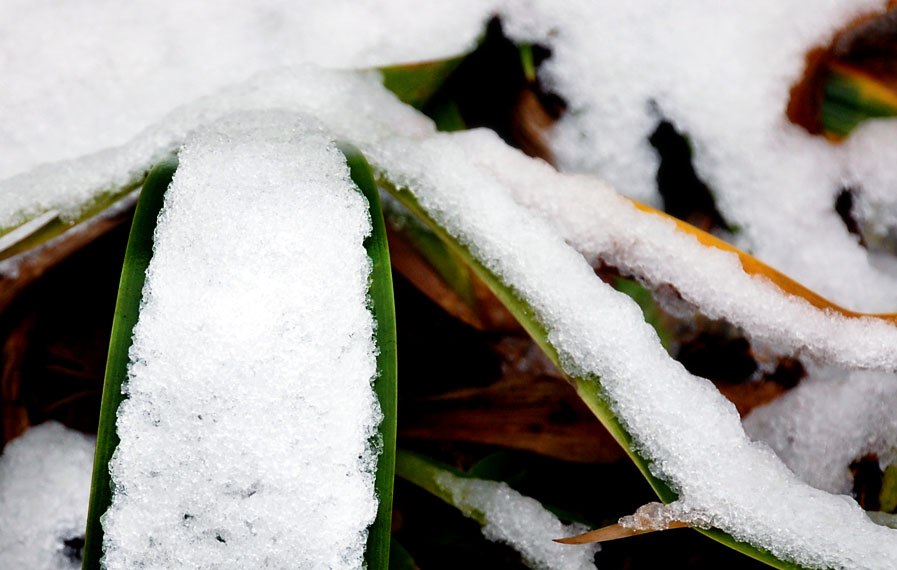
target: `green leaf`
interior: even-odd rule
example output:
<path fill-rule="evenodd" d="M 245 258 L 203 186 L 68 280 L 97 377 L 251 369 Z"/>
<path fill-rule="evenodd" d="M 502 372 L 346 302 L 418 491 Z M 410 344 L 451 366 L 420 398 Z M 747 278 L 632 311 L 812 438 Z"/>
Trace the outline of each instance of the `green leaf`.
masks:
<path fill-rule="evenodd" d="M 365 556 L 368 570 L 389 569 L 392 507 L 395 461 L 397 389 L 396 332 L 394 302 L 390 263 L 385 225 L 378 190 L 367 162 L 360 152 L 350 145 L 344 144 L 339 147 L 346 156 L 352 178 L 368 201 L 372 223 L 372 234 L 365 242 L 366 249 L 373 262 L 369 292 L 371 308 L 376 324 L 375 334 L 378 350 L 377 363 L 378 373 L 374 383 L 374 389 L 379 401 L 383 418 L 378 429 L 382 448 L 378 461 L 375 486 L 379 501 L 376 519 L 370 528 Z"/>
<path fill-rule="evenodd" d="M 897 116 L 897 94 L 891 89 L 870 76 L 846 66 L 839 66 L 832 69 L 825 83 L 821 112 L 821 121 L 824 132 L 829 136 L 837 139 L 845 137 L 863 122 L 870 119 L 892 117 Z"/>
<path fill-rule="evenodd" d="M 871 520 L 877 524 L 891 528 L 897 529 L 897 515 L 879 511 L 871 511 L 866 514 Z"/>
<path fill-rule="evenodd" d="M 472 254 L 470 250 L 453 237 L 430 217 L 409 190 L 392 185 L 387 178 L 379 183 L 392 193 L 423 221 L 464 260 L 468 263 L 474 272 L 517 319 L 543 351 L 562 371 L 563 369 L 556 349 L 551 343 L 544 327 L 535 316 L 535 311 L 522 299 L 497 275 L 492 272 Z M 601 391 L 600 379 L 596 377 L 571 377 L 571 381 L 581 399 L 608 430 L 630 457 L 659 497 L 665 503 L 670 503 L 678 498 L 675 492 L 665 483 L 651 474 L 647 460 L 633 449 L 631 436 L 612 412 L 609 403 Z M 783 570 L 794 570 L 804 568 L 799 565 L 779 559 L 769 552 L 740 541 L 721 531 L 714 529 L 696 529 L 709 537 L 767 564 Z"/>
<path fill-rule="evenodd" d="M 442 500 L 446 503 L 459 508 L 461 507 L 455 504 L 453 494 L 438 482 L 439 476 L 447 473 L 461 478 L 476 478 L 467 473 L 416 453 L 401 449 L 396 450 L 396 475 L 410 482 Z M 486 524 L 485 514 L 473 509 L 467 516 L 482 525 Z"/>
<path fill-rule="evenodd" d="M 521 66 L 524 72 L 526 80 L 530 83 L 535 83 L 537 76 L 532 44 L 526 43 L 518 44 L 518 49 L 520 57 Z"/>
<path fill-rule="evenodd" d="M 466 263 L 461 259 L 434 233 L 399 201 L 388 199 L 384 206 L 384 213 L 391 229 L 402 237 L 414 250 L 417 254 L 425 260 L 447 286 L 468 306 L 476 311 L 477 303 L 473 281 Z"/>
<path fill-rule="evenodd" d="M 467 55 L 466 53 L 452 58 L 423 62 L 383 67 L 379 69 L 383 76 L 383 83 L 385 87 L 394 93 L 401 101 L 417 108 L 422 109 L 460 64 Z"/>
<path fill-rule="evenodd" d="M 524 457 L 520 452 L 503 450 L 491 453 L 474 464 L 469 470 L 468 475 L 481 479 L 504 482 L 519 491 L 523 492 L 531 471 L 533 458 Z M 544 499 L 539 493 L 534 493 L 528 489 L 524 493 L 540 501 L 545 509 L 551 512 L 563 521 L 579 523 L 593 528 L 603 526 L 606 521 L 598 522 L 594 519 L 588 519 L 563 507 Z M 569 479 L 569 473 L 564 473 L 563 484 L 571 484 L 578 489 L 580 485 L 589 484 L 582 480 Z M 557 476 L 557 471 L 552 472 Z"/>
<path fill-rule="evenodd" d="M 893 513 L 897 512 L 897 463 L 892 463 L 884 469 L 882 480 L 880 495 L 879 495 L 881 511 L 888 513 Z"/>
<path fill-rule="evenodd" d="M 441 475 L 448 474 L 469 479 L 494 481 L 507 483 L 514 489 L 513 477 L 523 466 L 513 460 L 514 454 L 503 452 L 498 452 L 482 460 L 472 467 L 468 473 L 441 463 L 433 459 L 399 448 L 396 455 L 396 475 L 414 484 L 451 505 L 460 508 L 451 492 L 446 491 L 438 481 Z M 561 519 L 590 525 L 590 521 L 586 521 L 569 512 L 541 501 L 543 507 Z M 473 509 L 467 516 L 482 525 L 486 524 L 485 514 Z M 508 478 L 502 477 L 509 474 Z"/>
<path fill-rule="evenodd" d="M 456 101 L 443 91 L 435 95 L 424 107 L 423 112 L 433 120 L 438 130 L 444 132 L 454 132 L 467 129 L 466 124 Z"/>
<path fill-rule="evenodd" d="M 91 198 L 82 205 L 80 214 L 74 219 L 67 219 L 60 215 L 54 210 L 47 211 L 31 216 L 23 223 L 11 227 L 0 228 L 0 260 L 6 259 L 22 252 L 38 246 L 58 236 L 64 232 L 99 215 L 142 185 L 145 181 L 142 178 L 121 188 Z"/>
<path fill-rule="evenodd" d="M 112 491 L 108 464 L 119 441 L 116 430 L 116 415 L 123 398 L 121 387 L 127 376 L 128 356 L 133 328 L 137 321 L 146 271 L 152 256 L 154 232 L 158 215 L 164 201 L 164 194 L 170 183 L 177 166 L 176 159 L 161 163 L 153 168 L 146 180 L 136 210 L 124 259 L 113 323 L 104 382 L 94 463 L 82 568 L 86 570 L 99 570 L 102 553 L 103 532 L 100 519 L 111 504 Z"/>
<path fill-rule="evenodd" d="M 99 570 L 102 553 L 103 532 L 100 520 L 111 504 L 111 484 L 108 464 L 119 441 L 116 431 L 117 410 L 123 399 L 121 387 L 126 378 L 133 327 L 137 321 L 146 271 L 153 253 L 153 235 L 166 192 L 178 164 L 172 160 L 159 165 L 151 171 L 140 197 L 131 230 L 123 267 L 114 319 L 102 399 L 83 562 L 83 570 Z M 396 419 L 396 346 L 394 305 L 391 272 L 385 229 L 378 191 L 365 159 L 354 147 L 342 146 L 352 178 L 368 201 L 372 222 L 372 233 L 365 241 L 364 245 L 372 261 L 371 281 L 369 287 L 370 308 L 376 323 L 377 375 L 373 387 L 380 403 L 383 419 L 380 425 L 377 444 L 382 450 L 378 459 L 375 486 L 379 501 L 378 512 L 369 532 L 365 556 L 368 569 L 377 570 L 388 569 L 394 474 Z"/>
<path fill-rule="evenodd" d="M 646 320 L 655 330 L 659 338 L 662 345 L 669 351 L 673 343 L 673 334 L 664 320 L 664 316 L 659 306 L 655 300 L 650 290 L 643 286 L 635 280 L 618 277 L 612 280 L 614 288 L 632 298 L 641 308 Z"/>

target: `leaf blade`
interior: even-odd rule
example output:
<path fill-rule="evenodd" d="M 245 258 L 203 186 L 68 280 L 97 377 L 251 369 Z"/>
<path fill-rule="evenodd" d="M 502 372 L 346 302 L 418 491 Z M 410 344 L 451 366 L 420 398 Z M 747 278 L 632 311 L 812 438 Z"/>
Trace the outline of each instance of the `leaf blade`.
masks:
<path fill-rule="evenodd" d="M 395 467 L 395 451 L 397 420 L 397 374 L 395 313 L 391 269 L 385 224 L 378 189 L 365 158 L 356 148 L 343 143 L 340 148 L 346 157 L 352 179 L 368 201 L 373 232 L 365 242 L 365 247 L 372 261 L 369 295 L 376 328 L 375 333 L 378 350 L 377 361 L 377 376 L 374 382 L 374 390 L 379 401 L 383 418 L 378 428 L 382 447 L 378 458 L 375 486 L 378 497 L 378 510 L 375 521 L 369 529 L 365 557 L 369 570 L 389 569 L 391 532 L 392 502 Z"/>
<path fill-rule="evenodd" d="M 386 178 L 380 183 L 417 215 L 463 259 L 468 263 L 476 275 L 491 289 L 493 293 L 517 319 L 534 341 L 553 362 L 563 371 L 558 352 L 548 339 L 547 331 L 535 316 L 535 311 L 495 274 L 476 258 L 467 247 L 453 237 L 429 216 L 409 190 L 395 186 Z M 633 450 L 632 437 L 613 413 L 608 402 L 601 393 L 599 378 L 588 378 L 568 377 L 580 397 L 627 453 L 661 500 L 666 504 L 678 499 L 677 494 L 664 482 L 653 476 L 646 459 Z M 803 570 L 804 566 L 779 559 L 770 552 L 737 540 L 725 532 L 715 529 L 695 529 L 703 534 L 742 553 L 781 570 Z M 725 244 L 725 249 L 735 249 Z M 701 231 L 693 228 L 694 232 Z"/>
<path fill-rule="evenodd" d="M 140 196 L 132 225 L 124 260 L 114 316 L 105 376 L 102 398 L 82 565 L 82 570 L 99 570 L 102 553 L 103 532 L 101 518 L 111 504 L 112 490 L 108 464 L 119 441 L 116 429 L 117 410 L 123 399 L 121 388 L 127 376 L 128 354 L 133 328 L 137 321 L 146 271 L 152 256 L 153 244 L 153 233 L 158 215 L 164 202 L 164 194 L 170 183 L 177 166 L 177 159 L 170 159 L 154 167 L 147 178 Z"/>

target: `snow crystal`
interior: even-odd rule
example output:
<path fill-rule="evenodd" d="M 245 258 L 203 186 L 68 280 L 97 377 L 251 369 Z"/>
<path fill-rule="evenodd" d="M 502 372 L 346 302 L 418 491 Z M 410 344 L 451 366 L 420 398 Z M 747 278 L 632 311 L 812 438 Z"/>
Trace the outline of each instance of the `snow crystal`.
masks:
<path fill-rule="evenodd" d="M 600 379 L 600 392 L 633 438 L 633 445 L 649 462 L 651 471 L 677 493 L 685 510 L 700 514 L 708 524 L 783 558 L 813 568 L 891 569 L 897 556 L 897 531 L 875 525 L 851 498 L 829 494 L 802 483 L 765 445 L 753 443 L 745 434 L 737 411 L 710 382 L 693 376 L 667 354 L 636 304 L 597 279 L 589 263 L 566 243 L 549 222 L 516 203 L 509 190 L 482 174 L 464 138 L 441 134 L 421 141 L 391 140 L 372 153 L 372 160 L 396 185 L 410 189 L 426 211 L 531 305 L 559 354 L 563 368 L 576 377 Z"/>
<path fill-rule="evenodd" d="M 359 68 L 455 56 L 473 47 L 494 7 L 485 0 L 425 1 L 335 0 L 322 1 L 240 0 L 212 3 L 202 0 L 137 0 L 121 3 L 87 0 L 75 4 L 61 0 L 43 1 L 5 0 L 0 8 L 0 77 L 4 77 L 0 98 L 0 180 L 29 170 L 39 164 L 73 158 L 122 144 L 175 108 L 266 69 L 308 62 L 339 68 Z"/>
<path fill-rule="evenodd" d="M 95 443 L 95 439 L 51 421 L 29 429 L 20 437 L 8 443 L 0 457 L 0 568 L 28 570 L 73 570 L 81 568 L 81 556 L 90 490 Z"/>
<path fill-rule="evenodd" d="M 759 258 L 834 301 L 862 311 L 888 311 L 897 307 L 897 275 L 893 269 L 881 270 L 833 211 L 836 197 L 844 185 L 855 184 L 860 194 L 878 185 L 878 173 L 891 166 L 897 124 L 879 124 L 874 144 L 865 144 L 865 163 L 875 163 L 871 170 L 856 168 L 856 153 L 809 134 L 788 122 L 785 113 L 790 88 L 801 78 L 808 50 L 829 43 L 835 32 L 857 16 L 885 9 L 886 0 L 838 0 L 808 3 L 800 0 L 758 0 L 736 3 L 689 0 L 672 3 L 661 0 L 566 2 L 528 0 L 508 3 L 503 10 L 506 32 L 517 41 L 538 41 L 550 47 L 553 55 L 540 68 L 540 77 L 549 89 L 563 96 L 569 107 L 549 135 L 551 151 L 561 169 L 597 173 L 624 194 L 656 206 L 660 202 L 655 180 L 659 159 L 647 140 L 662 119 L 670 121 L 691 140 L 696 171 L 711 187 L 722 215 L 740 228 L 738 243 L 756 254 Z"/>
<path fill-rule="evenodd" d="M 110 464 L 114 490 L 113 503 L 104 517 L 104 568 L 362 568 L 367 528 L 376 515 L 374 438 L 381 413 L 371 385 L 376 369 L 372 316 L 366 306 L 370 263 L 362 242 L 372 229 L 366 201 L 351 181 L 344 156 L 313 120 L 285 112 L 237 114 L 194 133 L 180 152 L 180 163 L 161 212 L 131 351 L 125 400 L 118 412 L 117 428 L 121 441 Z"/>
<path fill-rule="evenodd" d="M 706 525 L 701 517 L 678 501 L 667 504 L 652 502 L 638 508 L 634 514 L 619 518 L 618 524 L 624 528 L 635 531 L 660 531 L 675 527 L 676 523 L 685 523 L 691 526 L 701 527 Z"/>
<path fill-rule="evenodd" d="M 735 253 L 705 246 L 694 237 L 678 229 L 673 220 L 643 212 L 604 183 L 590 176 L 561 174 L 543 161 L 530 158 L 504 144 L 492 131 L 475 130 L 455 134 L 471 149 L 470 157 L 484 173 L 508 188 L 518 202 L 547 219 L 564 239 L 593 262 L 601 260 L 655 287 L 670 283 L 682 298 L 697 307 L 709 318 L 726 320 L 742 328 L 748 336 L 784 353 L 800 351 L 817 359 L 855 367 L 897 370 L 897 325 L 877 319 L 848 317 L 830 310 L 818 309 L 802 298 L 786 294 L 764 277 L 747 275 Z"/>
<path fill-rule="evenodd" d="M 755 409 L 744 420 L 745 431 L 752 437 L 769 445 L 792 471 L 814 487 L 834 493 L 850 493 L 853 479 L 849 468 L 850 464 L 868 454 L 875 453 L 884 467 L 897 458 L 897 417 L 893 414 L 897 406 L 897 376 L 880 373 L 811 367 L 807 378 L 788 393 L 766 405 Z"/>
<path fill-rule="evenodd" d="M 469 517 L 475 515 L 484 518 L 483 534 L 491 541 L 506 543 L 519 552 L 528 566 L 537 570 L 577 570 L 594 569 L 594 555 L 601 545 L 573 546 L 556 543 L 552 539 L 583 533 L 586 529 L 580 525 L 564 525 L 535 499 L 520 494 L 505 483 L 456 476 L 443 471 L 436 478 L 437 484 L 451 494 L 453 504 Z"/>

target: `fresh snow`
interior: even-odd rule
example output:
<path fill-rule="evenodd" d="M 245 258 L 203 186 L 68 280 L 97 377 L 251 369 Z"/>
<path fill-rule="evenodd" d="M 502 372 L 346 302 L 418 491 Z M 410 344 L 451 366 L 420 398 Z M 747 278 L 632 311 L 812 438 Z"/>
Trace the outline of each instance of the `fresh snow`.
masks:
<path fill-rule="evenodd" d="M 409 184 L 428 211 L 511 283 L 539 312 L 571 372 L 599 375 L 617 414 L 634 436 L 639 449 L 652 461 L 656 475 L 667 481 L 680 493 L 684 505 L 731 534 L 811 567 L 840 564 L 865 549 L 867 568 L 885 568 L 893 535 L 870 522 L 850 499 L 835 497 L 803 485 L 767 448 L 749 442 L 734 410 L 709 383 L 691 376 L 667 357 L 636 306 L 598 282 L 585 258 L 566 245 L 553 215 L 547 219 L 539 212 L 561 202 L 547 198 L 544 208 L 525 207 L 496 174 L 506 168 L 481 166 L 472 140 L 481 136 L 486 147 L 498 147 L 498 140 L 481 134 L 436 135 L 430 122 L 386 93 L 374 76 L 304 68 L 271 72 L 173 112 L 167 124 L 152 129 L 123 147 L 106 151 L 118 164 L 86 181 L 84 188 L 101 188 L 119 171 L 141 173 L 155 158 L 172 152 L 192 130 L 234 108 L 246 110 L 285 107 L 315 115 L 338 137 L 356 142 L 379 169 L 398 184 Z M 85 162 L 73 161 L 67 168 L 85 169 Z M 827 528 L 830 520 L 842 521 L 837 529 Z M 102 166 L 103 156 L 90 159 Z M 36 185 L 42 174 L 32 173 Z"/>
<path fill-rule="evenodd" d="M 642 0 L 623 3 L 611 0 L 557 2 L 553 0 L 518 0 L 503 7 L 505 30 L 515 40 L 546 44 L 553 53 L 540 69 L 541 81 L 565 100 L 568 108 L 548 135 L 550 149 L 560 169 L 598 174 L 620 192 L 656 207 L 660 202 L 655 180 L 659 160 L 647 140 L 662 119 L 668 120 L 691 141 L 696 171 L 712 190 L 723 217 L 741 229 L 736 237 L 738 245 L 836 303 L 867 312 L 885 312 L 897 309 L 897 271 L 893 260 L 868 255 L 834 212 L 834 203 L 842 187 L 854 188 L 860 197 L 858 212 L 880 223 L 892 223 L 897 214 L 893 198 L 879 200 L 882 195 L 893 196 L 897 178 L 893 165 L 897 126 L 893 121 L 865 129 L 865 142 L 836 146 L 789 123 L 785 115 L 791 87 L 801 79 L 808 50 L 827 45 L 836 32 L 858 16 L 883 11 L 887 0 L 833 0 L 808 3 L 801 0 L 753 0 L 737 2 Z M 884 216 L 869 211 L 872 204 L 892 207 Z"/>
<path fill-rule="evenodd" d="M 601 181 L 590 176 L 561 174 L 543 161 L 530 158 L 502 143 L 493 131 L 472 130 L 457 134 L 472 150 L 470 157 L 483 171 L 511 191 L 516 201 L 549 220 L 566 241 L 594 263 L 600 261 L 613 266 L 655 288 L 670 284 L 682 298 L 711 319 L 725 319 L 742 328 L 751 339 L 780 353 L 800 354 L 845 366 L 897 370 L 897 327 L 894 323 L 873 318 L 856 318 L 817 308 L 804 299 L 785 293 L 765 277 L 746 274 L 736 254 L 703 245 L 693 236 L 677 229 L 673 220 L 641 211 Z"/>
<path fill-rule="evenodd" d="M 443 471 L 436 478 L 437 485 L 451 494 L 453 504 L 469 517 L 474 516 L 485 520 L 482 530 L 485 537 L 492 541 L 507 544 L 519 552 L 527 565 L 535 570 L 595 570 L 593 558 L 600 545 L 573 546 L 556 543 L 552 540 L 582 533 L 587 529 L 579 525 L 563 525 L 554 514 L 544 508 L 537 500 L 523 495 L 513 489 L 506 483 L 457 476 Z"/>
<path fill-rule="evenodd" d="M 26 570 L 76 570 L 81 568 L 81 552 L 88 507 L 95 442 L 94 438 L 70 429 L 56 422 L 50 421 L 27 430 L 23 435 L 7 444 L 0 456 L 0 568 Z"/>
<path fill-rule="evenodd" d="M 828 43 L 835 31 L 859 14 L 883 8 L 883 0 L 836 0 L 814 4 L 768 0 L 733 6 L 702 1 L 625 3 L 467 0 L 461 5 L 377 7 L 375 2 L 290 5 L 234 3 L 210 13 L 193 1 L 166 9 L 144 2 L 115 6 L 96 0 L 74 6 L 11 0 L 0 9 L 0 68 L 5 86 L 0 98 L 0 229 L 10 228 L 51 210 L 72 222 L 94 198 L 138 183 L 150 167 L 189 140 L 237 140 L 254 149 L 259 137 L 282 149 L 294 144 L 257 115 L 243 115 L 250 134 L 206 126 L 234 112 L 280 109 L 312 115 L 331 133 L 284 113 L 289 132 L 354 141 L 389 178 L 410 185 L 423 205 L 534 306 L 570 372 L 601 376 L 605 395 L 658 475 L 681 494 L 680 511 L 810 567 L 890 568 L 896 558 L 894 533 L 871 524 L 851 499 L 829 495 L 801 484 L 765 446 L 748 441 L 733 410 L 709 384 L 691 376 L 665 355 L 635 306 L 596 280 L 587 262 L 610 262 L 651 285 L 671 284 L 706 315 L 728 319 L 767 346 L 844 367 L 894 369 L 894 330 L 881 322 L 840 318 L 783 295 L 761 278 L 746 276 L 733 255 L 704 248 L 660 218 L 642 214 L 594 179 L 558 174 L 501 146 L 492 134 L 435 135 L 432 123 L 385 92 L 376 74 L 321 70 L 303 61 L 349 68 L 445 56 L 469 49 L 490 13 L 499 9 L 511 38 L 548 44 L 553 54 L 540 71 L 544 83 L 567 100 L 569 108 L 549 135 L 554 158 L 563 170 L 598 173 L 625 194 L 656 205 L 656 157 L 646 138 L 663 118 L 691 139 L 698 173 L 712 188 L 723 216 L 740 227 L 736 244 L 848 309 L 884 312 L 897 308 L 895 259 L 867 252 L 847 233 L 832 206 L 842 186 L 855 190 L 860 221 L 877 236 L 895 232 L 894 122 L 869 122 L 838 147 L 788 124 L 783 112 L 790 87 L 801 75 L 807 49 Z M 833 453 L 810 429 L 824 429 L 826 411 L 858 418 L 831 399 L 848 392 L 865 419 L 885 416 L 895 379 L 890 374 L 811 367 L 811 379 L 786 399 L 756 411 L 746 422 L 751 433 L 768 442 L 798 474 L 823 489 L 844 490 L 847 455 L 884 450 L 896 432 L 887 421 L 860 424 L 837 440 L 846 450 Z M 199 331 L 188 327 L 189 304 L 163 292 L 141 322 L 150 323 L 156 302 L 174 303 L 183 314 L 152 342 L 189 354 L 192 403 L 228 407 L 207 389 L 213 364 L 196 360 Z M 193 303 L 218 325 L 229 319 L 243 335 L 261 331 L 263 300 L 235 302 L 211 275 L 208 291 Z M 183 540 L 199 537 L 201 557 L 239 543 L 246 534 L 221 535 L 229 513 L 189 513 L 175 504 Z M 212 464 L 183 453 L 142 433 L 132 459 L 155 455 L 194 474 L 186 484 L 211 476 Z M 237 261 L 256 246 L 246 231 L 236 241 L 187 248 L 195 255 Z M 284 205 L 276 213 L 237 207 L 240 214 L 265 220 L 271 254 L 301 255 L 301 249 L 280 252 Z M 245 503 L 275 501 L 252 487 L 266 462 L 250 461 L 233 496 Z M 233 212 L 210 212 L 220 193 L 204 188 L 212 196 L 190 217 L 222 231 L 238 218 Z M 286 359 L 287 351 L 268 360 L 227 371 L 232 378 L 252 376 Z M 192 410 L 166 424 L 153 403 L 142 419 L 168 429 L 192 417 Z M 134 523 L 125 518 L 117 554 L 126 559 Z M 196 262 L 177 279 L 197 279 L 212 269 Z M 145 488 L 160 490 L 163 474 L 143 472 Z M 168 397 L 180 382 L 132 396 Z M 147 356 L 133 370 L 164 368 L 168 365 Z M 202 152 L 188 143 L 181 160 Z M 282 266 L 266 272 L 288 279 Z M 249 288 L 245 275 L 229 284 Z M 254 458 L 254 447 L 235 451 Z"/>
<path fill-rule="evenodd" d="M 130 356 L 125 400 L 118 411 L 117 430 L 121 440 L 110 464 L 114 493 L 111 507 L 103 517 L 106 570 L 142 568 L 362 568 L 367 529 L 375 516 L 376 429 L 381 415 L 371 384 L 377 370 L 372 316 L 367 307 L 370 262 L 362 242 L 372 229 L 367 202 L 350 179 L 344 156 L 315 121 L 286 111 L 233 114 L 192 134 L 180 152 L 180 163 L 160 214 Z"/>
<path fill-rule="evenodd" d="M 849 468 L 852 462 L 868 454 L 876 454 L 883 468 L 897 459 L 897 381 L 894 375 L 877 372 L 851 371 L 835 368 L 810 367 L 808 376 L 795 388 L 767 405 L 754 409 L 744 422 L 745 430 L 750 436 L 771 446 L 790 469 L 814 487 L 834 493 L 850 494 L 854 481 Z"/>
<path fill-rule="evenodd" d="M 174 109 L 157 123 L 149 126 L 123 145 L 106 148 L 80 158 L 47 164 L 0 182 L 0 228 L 19 223 L 49 209 L 57 209 L 62 219 L 73 221 L 93 198 L 139 183 L 153 165 L 174 153 L 192 131 L 227 114 L 243 110 L 284 109 L 306 113 L 324 121 L 337 136 L 373 143 L 380 137 L 397 133 L 410 135 L 428 132 L 432 129 L 432 122 L 411 108 L 398 103 L 396 97 L 379 86 L 379 74 L 326 70 L 309 64 L 261 72 L 250 79 Z"/>
<path fill-rule="evenodd" d="M 151 124 L 159 122 L 170 110 L 267 69 L 309 62 L 336 68 L 361 68 L 454 56 L 473 48 L 493 8 L 484 0 L 454 0 L 451 4 L 438 0 L 298 0 L 229 0 L 220 3 L 203 0 L 135 0 L 119 3 L 100 0 L 64 1 L 5 0 L 0 7 L 0 133 L 0 181 L 44 163 L 65 160 L 123 144 Z"/>
<path fill-rule="evenodd" d="M 785 559 L 813 568 L 891 569 L 897 556 L 897 531 L 873 524 L 850 497 L 832 495 L 806 485 L 786 468 L 768 447 L 752 442 L 745 434 L 737 411 L 709 381 L 693 376 L 667 354 L 635 303 L 596 278 L 588 261 L 566 243 L 550 222 L 515 202 L 512 192 L 483 174 L 463 136 L 439 135 L 423 140 L 390 140 L 371 153 L 372 160 L 397 186 L 409 188 L 425 210 L 531 306 L 570 375 L 601 378 L 601 393 L 633 438 L 633 446 L 649 461 L 652 472 L 678 493 L 683 510 L 717 528 Z"/>

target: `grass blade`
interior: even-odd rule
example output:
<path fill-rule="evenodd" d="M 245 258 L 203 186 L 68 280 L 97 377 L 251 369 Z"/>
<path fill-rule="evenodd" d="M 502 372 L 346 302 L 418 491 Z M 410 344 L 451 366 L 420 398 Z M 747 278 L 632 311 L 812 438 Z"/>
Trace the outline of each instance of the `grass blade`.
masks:
<path fill-rule="evenodd" d="M 133 191 L 141 187 L 145 180 L 141 179 L 123 187 L 99 195 L 86 200 L 82 205 L 80 213 L 75 220 L 65 218 L 54 210 L 38 213 L 28 218 L 21 224 L 14 226 L 0 228 L 0 260 L 6 259 L 45 243 L 71 229 L 101 215 L 105 211 L 113 207 Z M 15 237 L 18 232 L 22 233 L 21 237 Z"/>
<path fill-rule="evenodd" d="M 365 242 L 365 247 L 373 262 L 369 293 L 371 308 L 376 324 L 375 336 L 378 348 L 377 365 L 378 372 L 374 385 L 383 416 L 379 429 L 382 446 L 378 461 L 375 486 L 378 497 L 378 512 L 375 520 L 369 531 L 365 556 L 369 570 L 389 569 L 392 505 L 395 461 L 396 421 L 396 381 L 397 377 L 395 313 L 390 263 L 385 225 L 378 190 L 366 160 L 357 149 L 349 145 L 340 145 L 346 157 L 352 179 L 368 200 L 372 224 L 372 234 Z"/>
<path fill-rule="evenodd" d="M 549 340 L 544 326 L 536 319 L 534 310 L 495 274 L 487 268 L 462 244 L 431 218 L 407 189 L 394 187 L 387 179 L 380 183 L 416 214 L 462 258 L 468 263 L 474 272 L 492 291 L 515 317 L 550 359 L 563 371 L 558 353 Z M 677 495 L 668 485 L 651 474 L 646 460 L 633 448 L 631 436 L 612 412 L 610 406 L 600 392 L 600 384 L 597 378 L 587 377 L 583 378 L 571 377 L 571 381 L 580 397 L 627 453 L 662 501 L 667 504 L 677 499 Z M 767 551 L 737 540 L 726 533 L 715 529 L 697 529 L 702 533 L 724 544 L 760 561 L 782 570 L 796 570 L 804 567 L 779 559 Z"/>
<path fill-rule="evenodd" d="M 113 323 L 104 383 L 99 423 L 82 567 L 85 570 L 99 570 L 102 553 L 103 532 L 100 520 L 111 503 L 112 490 L 108 464 L 119 441 L 116 429 L 116 415 L 123 398 L 121 387 L 127 376 L 128 352 L 131 345 L 132 330 L 137 321 L 146 271 L 153 252 L 153 233 L 158 215 L 163 205 L 164 196 L 178 163 L 174 160 L 169 160 L 158 165 L 151 171 L 143 187 L 132 225 L 123 265 Z"/>
<path fill-rule="evenodd" d="M 166 191 L 177 166 L 176 160 L 161 164 L 152 170 L 140 198 L 131 231 L 123 267 L 106 371 L 89 511 L 83 565 L 83 570 L 98 570 L 102 554 L 103 533 L 101 518 L 111 504 L 112 491 L 108 464 L 119 441 L 116 431 L 117 410 L 123 399 L 121 387 L 127 376 L 132 330 L 137 321 L 146 271 L 153 253 L 153 234 Z M 382 450 L 378 460 L 375 488 L 379 499 L 378 513 L 369 533 L 365 555 L 368 568 L 375 570 L 388 568 L 392 506 L 396 421 L 396 349 L 393 293 L 385 227 L 377 189 L 365 160 L 357 150 L 346 145 L 343 149 L 353 180 L 367 199 L 372 220 L 372 232 L 364 244 L 373 264 L 369 292 L 371 310 L 377 324 L 375 334 L 378 347 L 377 366 L 378 372 L 373 387 L 380 403 L 383 419 L 379 427 L 379 446 Z"/>

